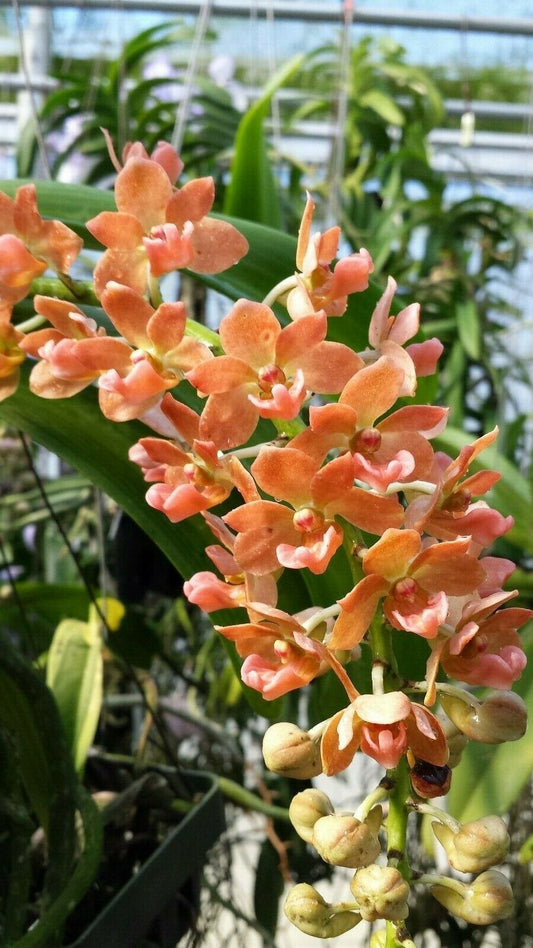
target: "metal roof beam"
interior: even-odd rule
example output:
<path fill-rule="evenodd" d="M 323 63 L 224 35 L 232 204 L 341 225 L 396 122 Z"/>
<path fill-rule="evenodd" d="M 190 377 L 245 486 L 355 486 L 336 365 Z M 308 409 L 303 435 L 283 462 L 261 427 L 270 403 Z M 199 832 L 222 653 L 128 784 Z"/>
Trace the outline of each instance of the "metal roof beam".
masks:
<path fill-rule="evenodd" d="M 401 27 L 474 32 L 484 33 L 533 36 L 533 17 L 503 17 L 461 16 L 437 12 L 369 9 L 356 8 L 353 22 L 354 26 L 369 25 L 397 26 Z M 253 8 L 254 14 L 269 14 L 281 19 L 336 23 L 343 19 L 343 3 L 337 6 L 299 0 L 256 0 Z M 147 11 L 158 11 L 174 15 L 189 13 L 197 14 L 202 6 L 200 0 L 118 0 L 117 9 Z M 85 4 L 70 0 L 21 0 L 21 5 L 37 7 L 70 7 L 79 9 L 85 5 L 88 9 L 109 8 L 109 0 L 90 0 Z M 250 17 L 250 0 L 213 0 L 212 15 Z M 10 0 L 0 0 L 0 5 L 10 5 Z"/>

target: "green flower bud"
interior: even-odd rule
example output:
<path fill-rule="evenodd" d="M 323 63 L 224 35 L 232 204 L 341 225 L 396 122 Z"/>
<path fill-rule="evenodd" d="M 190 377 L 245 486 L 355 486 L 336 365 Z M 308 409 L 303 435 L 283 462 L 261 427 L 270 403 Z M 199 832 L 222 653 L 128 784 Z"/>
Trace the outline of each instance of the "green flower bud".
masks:
<path fill-rule="evenodd" d="M 432 895 L 455 916 L 473 925 L 489 925 L 506 918 L 513 914 L 514 908 L 514 901 L 511 887 L 506 877 L 497 870 L 491 869 L 484 872 L 468 885 L 454 881 L 454 887 L 438 884 L 431 887 Z"/>
<path fill-rule="evenodd" d="M 309 779 L 322 773 L 322 766 L 319 745 L 310 737 L 308 733 L 292 723 L 280 722 L 269 727 L 264 736 L 262 750 L 266 766 L 272 772 L 297 779 Z"/>
<path fill-rule="evenodd" d="M 334 907 L 328 904 L 313 886 L 302 883 L 295 886 L 289 893 L 284 905 L 284 912 L 288 919 L 300 930 L 307 934 L 322 938 L 334 937 L 348 931 L 357 925 L 362 918 L 358 913 L 347 910 L 336 911 Z"/>
<path fill-rule="evenodd" d="M 448 766 L 453 769 L 458 765 L 462 757 L 462 754 L 468 742 L 468 739 L 449 719 L 443 723 L 443 728 L 446 738 L 449 750 Z"/>
<path fill-rule="evenodd" d="M 350 884 L 351 891 L 358 905 L 361 917 L 367 921 L 372 922 L 382 918 L 391 921 L 400 921 L 406 918 L 408 914 L 407 900 L 410 892 L 409 886 L 397 868 L 379 866 L 374 864 L 358 870 Z"/>
<path fill-rule="evenodd" d="M 334 808 L 328 796 L 320 790 L 313 788 L 308 788 L 294 796 L 289 807 L 289 817 L 296 831 L 303 840 L 308 843 L 313 843 L 313 831 L 315 824 L 320 818 L 334 813 Z"/>
<path fill-rule="evenodd" d="M 467 873 L 481 872 L 503 861 L 509 851 L 510 839 L 504 822 L 499 816 L 488 816 L 475 821 L 466 823 L 456 833 L 446 825 L 436 822 L 432 824 L 433 832 L 446 851 L 450 865 L 458 871 Z"/>
<path fill-rule="evenodd" d="M 340 815 L 334 814 L 320 818 L 315 824 L 313 832 L 312 842 L 321 857 L 329 864 L 351 868 L 357 868 L 368 865 L 374 861 L 380 853 L 381 849 L 377 834 L 379 826 L 375 826 L 375 816 L 370 823 L 367 821 L 361 822 L 351 815 Z"/>
<path fill-rule="evenodd" d="M 445 712 L 458 729 L 469 738 L 482 743 L 497 744 L 520 739 L 525 733 L 527 726 L 527 708 L 520 696 L 512 692 L 494 691 L 481 701 L 470 699 L 465 695 L 465 700 L 455 695 L 441 694 L 440 699 Z"/>

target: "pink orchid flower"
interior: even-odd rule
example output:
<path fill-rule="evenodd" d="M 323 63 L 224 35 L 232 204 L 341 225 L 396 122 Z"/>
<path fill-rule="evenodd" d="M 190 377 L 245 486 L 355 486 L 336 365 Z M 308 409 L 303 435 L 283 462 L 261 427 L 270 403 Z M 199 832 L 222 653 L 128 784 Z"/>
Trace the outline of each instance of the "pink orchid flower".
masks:
<path fill-rule="evenodd" d="M 388 770 L 396 767 L 402 757 L 408 750 L 416 757 L 438 766 L 446 764 L 448 757 L 448 748 L 445 735 L 437 718 L 423 706 L 410 701 L 403 692 L 391 692 L 381 695 L 359 695 L 349 706 L 332 717 L 322 737 L 321 751 L 324 774 L 333 775 L 347 768 L 359 748 Z"/>
<path fill-rule="evenodd" d="M 448 676 L 472 685 L 478 685 L 510 691 L 513 683 L 519 679 L 527 661 L 517 630 L 533 617 L 533 610 L 521 608 L 498 609 L 500 605 L 519 594 L 515 592 L 497 593 L 480 600 L 467 603 L 463 608 L 461 617 L 452 635 L 445 637 L 441 647 L 436 646 L 440 653 L 440 663 Z"/>
<path fill-rule="evenodd" d="M 256 428 L 259 417 L 289 419 L 297 416 L 304 401 L 310 392 L 334 394 L 341 391 L 345 383 L 363 365 L 357 354 L 344 344 L 326 341 L 327 319 L 324 312 L 308 315 L 283 328 L 267 305 L 240 299 L 220 323 L 220 339 L 225 355 L 217 357 L 207 366 L 198 366 L 186 375 L 188 379 L 202 394 L 210 395 L 202 415 L 201 431 L 204 438 L 216 438 L 223 447 L 230 448 L 246 442 Z"/>
<path fill-rule="evenodd" d="M 297 286 L 289 292 L 286 303 L 289 314 L 293 320 L 306 316 L 311 312 L 322 310 L 329 316 L 341 316 L 347 308 L 348 295 L 365 290 L 368 286 L 368 278 L 373 269 L 373 263 L 370 254 L 364 249 L 338 261 L 333 268 L 330 266 L 337 254 L 340 235 L 340 227 L 333 227 L 322 234 L 318 232 L 311 237 L 311 227 L 315 205 L 308 193 L 306 203 L 299 231 L 296 260 L 297 267 L 300 272 L 296 274 Z"/>
<path fill-rule="evenodd" d="M 470 538 L 461 538 L 454 541 L 423 545 L 420 535 L 414 530 L 387 529 L 376 543 L 362 555 L 363 569 L 366 575 L 340 603 L 342 611 L 336 623 L 329 643 L 332 648 L 352 648 L 359 643 L 369 627 L 380 600 L 384 599 L 383 610 L 386 618 L 394 628 L 413 632 L 429 640 L 436 637 L 440 625 L 445 622 L 448 610 L 448 595 L 459 596 L 474 592 L 485 577 L 485 572 L 476 558 L 468 553 Z"/>

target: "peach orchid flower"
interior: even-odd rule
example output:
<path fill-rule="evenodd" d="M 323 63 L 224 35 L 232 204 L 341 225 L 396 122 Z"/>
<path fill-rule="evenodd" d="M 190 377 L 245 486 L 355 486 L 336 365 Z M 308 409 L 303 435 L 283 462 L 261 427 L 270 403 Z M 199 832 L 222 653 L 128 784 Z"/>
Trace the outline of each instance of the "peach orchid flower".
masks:
<path fill-rule="evenodd" d="M 149 409 L 159 402 L 164 391 L 176 386 L 184 377 L 186 372 L 199 363 L 213 358 L 210 350 L 202 343 L 186 335 L 186 312 L 183 302 L 164 302 L 155 310 L 145 299 L 129 287 L 110 281 L 102 294 L 101 301 L 104 309 L 121 335 L 135 347 L 126 370 L 111 369 L 99 377 L 99 396 L 100 406 L 104 415 L 114 421 L 124 421 L 143 416 Z"/>
<path fill-rule="evenodd" d="M 0 268 L 0 294 L 6 302 L 16 302 L 24 298 L 33 279 L 49 268 L 58 273 L 67 273 L 80 251 L 83 244 L 82 239 L 63 223 L 57 220 L 44 220 L 38 212 L 36 190 L 32 183 L 18 188 L 14 199 L 0 192 L 0 245 L 2 264 Z"/>
<path fill-rule="evenodd" d="M 107 249 L 94 271 L 95 289 L 100 296 L 109 280 L 117 280 L 142 294 L 146 292 L 150 276 L 157 278 L 173 270 L 187 267 L 199 273 L 216 273 L 227 269 L 234 264 L 248 251 L 247 240 L 229 223 L 208 217 L 214 200 L 214 183 L 212 178 L 202 178 L 189 181 L 180 189 L 174 187 L 172 178 L 167 171 L 168 161 L 157 157 L 147 158 L 131 145 L 124 166 L 118 174 L 115 185 L 116 212 L 103 211 L 87 223 L 87 228 Z"/>
<path fill-rule="evenodd" d="M 175 428 L 175 441 L 156 437 L 141 438 L 129 451 L 129 458 L 141 468 L 146 481 L 152 484 L 145 497 L 149 505 L 163 512 L 171 522 L 178 522 L 197 513 L 207 510 L 225 500 L 235 487 L 247 501 L 256 501 L 258 494 L 253 479 L 236 457 L 222 457 L 216 443 L 198 440 L 200 418 L 193 410 L 175 400 L 168 392 L 161 402 L 161 409 Z"/>
<path fill-rule="evenodd" d="M 332 717 L 323 733 L 321 747 L 323 770 L 326 775 L 333 775 L 347 768 L 358 749 L 387 769 L 395 768 L 402 757 L 408 750 L 417 758 L 438 766 L 446 765 L 448 757 L 448 746 L 442 727 L 436 717 L 422 705 L 413 702 L 402 692 L 390 692 L 382 695 L 359 695 L 349 706 Z"/>
<path fill-rule="evenodd" d="M 343 528 L 334 518 L 339 515 L 360 528 L 378 534 L 391 525 L 399 526 L 403 519 L 403 509 L 395 497 L 382 497 L 354 485 L 352 463 L 349 454 L 339 457 L 320 468 L 315 459 L 296 449 L 264 446 L 250 471 L 260 489 L 284 502 L 258 500 L 230 511 L 223 520 L 239 533 L 235 542 L 235 556 L 244 569 L 259 575 L 283 566 L 295 569 L 306 567 L 316 574 L 323 573 L 343 540 Z"/>
<path fill-rule="evenodd" d="M 365 290 L 368 286 L 368 278 L 373 269 L 373 262 L 367 250 L 363 249 L 358 253 L 354 253 L 338 261 L 332 268 L 331 264 L 337 254 L 341 227 L 335 226 L 322 233 L 317 233 L 311 236 L 311 227 L 315 205 L 308 193 L 298 237 L 296 264 L 299 271 L 296 275 L 297 285 L 288 294 L 286 304 L 290 317 L 296 320 L 314 311 L 324 310 L 328 316 L 341 316 L 347 308 L 348 295 Z"/>
<path fill-rule="evenodd" d="M 477 601 L 469 601 L 464 605 L 459 620 L 451 634 L 447 634 L 447 625 L 442 630 L 442 635 L 432 645 L 432 656 L 428 663 L 428 681 L 434 679 L 439 662 L 449 677 L 470 684 L 505 690 L 510 690 L 513 683 L 519 679 L 527 661 L 517 630 L 533 617 L 533 610 L 518 607 L 499 609 L 502 604 L 518 595 L 517 591 L 507 592 L 498 592 Z"/>
<path fill-rule="evenodd" d="M 250 606 L 254 616 L 254 621 L 232 626 L 214 626 L 220 633 L 234 642 L 239 655 L 245 659 L 241 669 L 242 680 L 250 687 L 261 692 L 265 699 L 272 700 L 289 692 L 300 688 L 332 667 L 353 693 L 354 689 L 338 661 L 318 639 L 316 628 L 311 638 L 304 624 L 322 610 L 312 607 L 293 616 L 265 604 L 252 602 Z M 328 622 L 323 622 L 323 635 L 327 632 Z"/>
<path fill-rule="evenodd" d="M 389 277 L 385 291 L 375 307 L 369 326 L 369 342 L 375 351 L 375 356 L 386 355 L 404 370 L 404 381 L 399 395 L 413 395 L 416 388 L 416 378 L 435 374 L 438 360 L 443 350 L 443 345 L 436 337 L 419 343 L 413 343 L 405 348 L 405 343 L 418 333 L 420 322 L 420 304 L 413 303 L 404 308 L 395 316 L 390 315 L 390 307 L 398 286 L 393 278 Z M 368 358 L 371 354 L 366 352 L 363 358 Z"/>
<path fill-rule="evenodd" d="M 363 364 L 355 352 L 342 343 L 326 341 L 327 319 L 324 312 L 307 315 L 283 328 L 270 308 L 263 304 L 240 299 L 221 321 L 219 335 L 225 353 L 204 366 L 200 365 L 187 374 L 188 380 L 203 394 L 210 395 L 202 413 L 201 432 L 203 437 L 215 440 L 225 448 L 232 448 L 247 441 L 255 429 L 259 418 L 295 419 L 310 392 L 334 394 L 341 391 L 346 382 Z"/>
<path fill-rule="evenodd" d="M 103 327 L 98 328 L 96 323 L 71 302 L 38 295 L 33 299 L 36 312 L 47 319 L 52 326 L 28 333 L 20 343 L 21 348 L 29 355 L 39 359 L 30 374 L 30 388 L 33 393 L 45 398 L 63 398 L 73 396 L 89 385 L 104 372 L 111 368 L 126 371 L 130 363 L 132 349 L 124 340 L 107 336 Z"/>
<path fill-rule="evenodd" d="M 381 599 L 386 620 L 395 628 L 413 632 L 427 639 L 435 638 L 448 613 L 448 596 L 461 596 L 475 591 L 485 577 L 485 571 L 476 558 L 468 553 L 470 538 L 460 538 L 454 541 L 424 545 L 418 532 L 411 530 L 388 529 L 374 545 L 363 553 L 361 558 L 365 575 L 348 595 L 339 601 L 342 611 L 334 627 L 330 642 L 331 648 L 352 648 L 359 643 L 369 627 Z"/>
<path fill-rule="evenodd" d="M 337 402 L 310 408 L 309 419 L 310 429 L 293 439 L 293 445 L 317 456 L 324 456 L 331 449 L 352 452 L 354 477 L 379 491 L 385 491 L 392 482 L 423 478 L 432 470 L 434 454 L 428 440 L 441 432 L 445 426 L 448 410 L 438 406 L 413 405 L 405 406 L 379 420 L 396 402 L 403 383 L 403 369 L 387 356 L 382 356 L 376 362 L 361 369 L 346 383 Z"/>
<path fill-rule="evenodd" d="M 470 536 L 473 542 L 481 547 L 489 546 L 497 537 L 501 536 L 512 527 L 514 520 L 512 516 L 505 517 L 482 501 L 472 503 L 472 498 L 486 493 L 500 478 L 500 473 L 489 470 L 481 470 L 465 478 L 470 465 L 484 449 L 494 442 L 498 434 L 498 427 L 463 448 L 455 460 L 440 452 L 435 455 L 434 469 L 425 479 L 436 483 L 433 493 L 416 496 L 416 491 L 408 491 L 407 496 L 410 502 L 406 511 L 406 525 L 425 532 L 438 539 L 448 540 L 459 536 Z"/>

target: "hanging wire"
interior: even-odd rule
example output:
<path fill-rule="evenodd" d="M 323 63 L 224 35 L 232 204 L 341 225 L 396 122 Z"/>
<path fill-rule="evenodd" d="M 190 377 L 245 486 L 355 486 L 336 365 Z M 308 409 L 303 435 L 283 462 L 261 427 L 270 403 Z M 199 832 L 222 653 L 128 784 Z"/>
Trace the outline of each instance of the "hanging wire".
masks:
<path fill-rule="evenodd" d="M 51 171 L 43 135 L 38 115 L 38 111 L 25 51 L 24 33 L 18 0 L 12 0 L 13 9 L 17 30 L 19 45 L 19 59 L 21 70 L 24 76 L 30 109 L 30 112 L 33 123 L 39 154 L 46 177 L 51 180 Z"/>
<path fill-rule="evenodd" d="M 463 70 L 462 85 L 463 102 L 464 110 L 460 122 L 460 137 L 459 142 L 461 147 L 467 148 L 472 145 L 475 131 L 475 114 L 472 107 L 471 94 L 468 70 L 468 35 L 469 27 L 468 18 L 464 17 L 461 23 L 460 38 L 460 57 Z"/>
<path fill-rule="evenodd" d="M 274 8 L 272 0 L 267 0 L 266 15 L 266 46 L 268 75 L 270 79 L 275 74 L 276 64 L 275 19 Z M 278 155 L 281 150 L 281 123 L 279 103 L 277 95 L 273 94 L 271 101 L 272 131 L 273 144 Z"/>
<path fill-rule="evenodd" d="M 198 17 L 190 56 L 184 82 L 184 96 L 177 111 L 176 120 L 171 139 L 171 144 L 179 154 L 181 149 L 191 105 L 193 81 L 197 70 L 201 49 L 208 27 L 214 0 L 203 0 Z"/>
<path fill-rule="evenodd" d="M 38 657 L 38 650 L 33 631 L 25 605 L 19 593 L 17 582 L 7 555 L 2 535 L 0 533 L 0 565 L 6 576 L 14 602 L 20 615 L 23 626 L 30 646 L 33 660 Z"/>
<path fill-rule="evenodd" d="M 341 209 L 342 183 L 344 174 L 345 158 L 345 129 L 348 111 L 349 94 L 351 39 L 351 30 L 354 18 L 355 8 L 353 0 L 344 0 L 343 7 L 343 27 L 341 35 L 337 105 L 337 112 L 330 164 L 332 172 L 326 209 L 326 223 L 336 224 L 339 220 Z"/>

